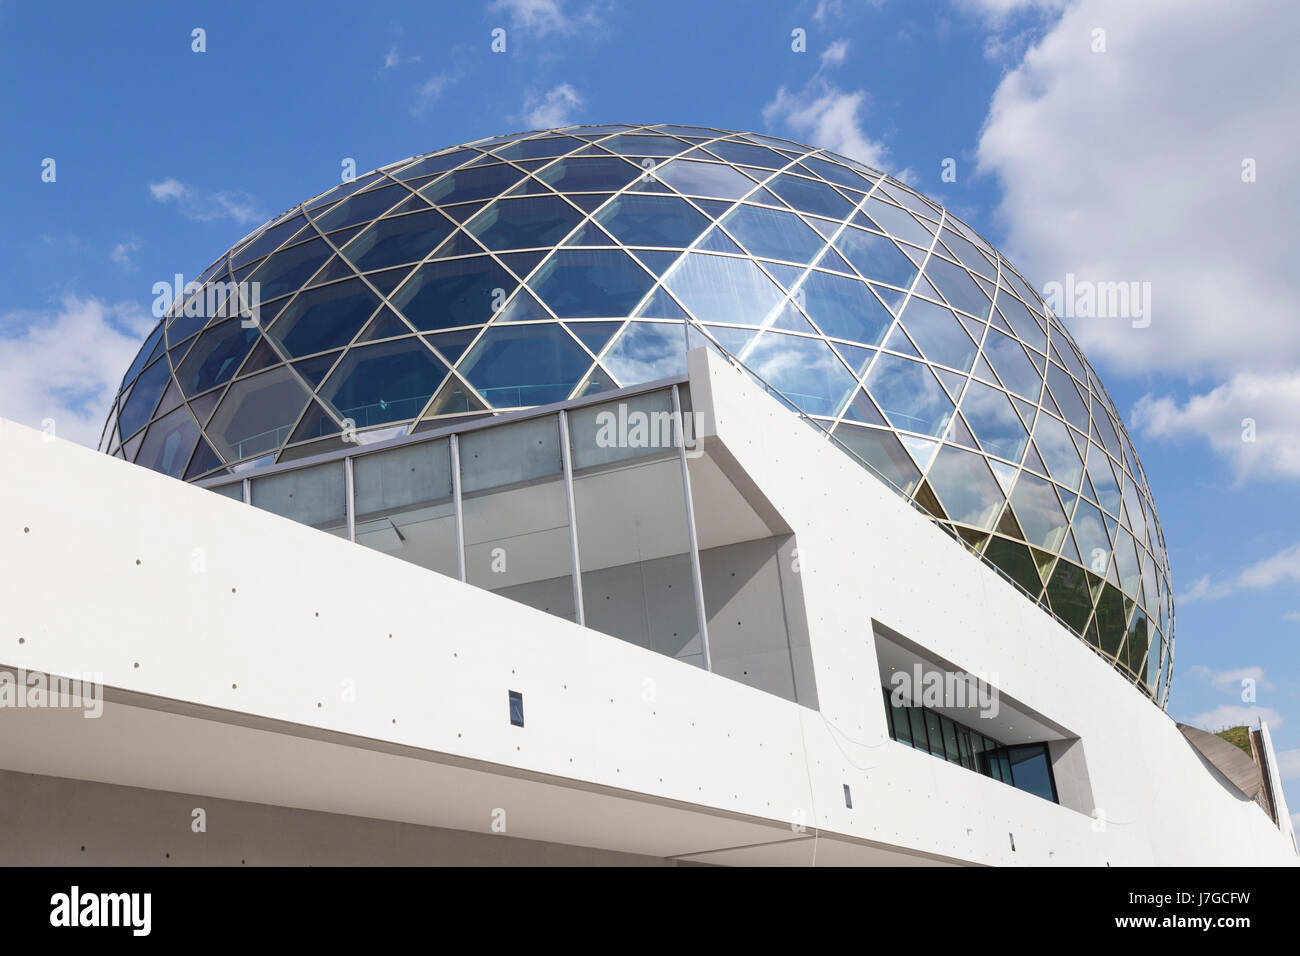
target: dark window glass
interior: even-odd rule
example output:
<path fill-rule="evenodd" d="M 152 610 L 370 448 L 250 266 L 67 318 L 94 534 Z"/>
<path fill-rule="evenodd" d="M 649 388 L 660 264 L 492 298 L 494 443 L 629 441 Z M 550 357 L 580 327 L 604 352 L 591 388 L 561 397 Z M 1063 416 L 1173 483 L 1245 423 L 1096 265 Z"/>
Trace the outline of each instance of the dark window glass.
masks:
<path fill-rule="evenodd" d="M 576 149 L 583 145 L 582 141 L 566 136 L 560 136 L 515 142 L 496 150 L 496 154 L 503 158 L 513 160 L 522 160 L 563 155 Z"/>
<path fill-rule="evenodd" d="M 706 146 L 708 150 L 728 162 L 770 169 L 779 169 L 789 165 L 789 161 L 774 151 L 763 147 L 728 141 L 720 141 Z"/>
<path fill-rule="evenodd" d="M 616 153 L 638 156 L 670 156 L 689 149 L 689 144 L 666 136 L 642 134 L 622 134 L 600 142 L 602 147 Z"/>
<path fill-rule="evenodd" d="M 430 211 L 380 220 L 356 238 L 343 250 L 343 254 L 360 272 L 421 260 L 450 234 L 455 226 L 439 212 Z"/>
<path fill-rule="evenodd" d="M 795 299 L 823 333 L 829 336 L 870 345 L 878 345 L 892 321 L 892 317 L 879 301 L 860 280 L 816 271 L 811 271 L 793 295 Z"/>
<path fill-rule="evenodd" d="M 922 707 L 910 706 L 906 708 L 914 747 L 923 750 L 931 750 L 927 737 L 925 715 Z"/>
<path fill-rule="evenodd" d="M 372 220 L 412 194 L 404 187 L 395 184 L 365 192 L 359 193 L 340 203 L 316 219 L 317 226 L 321 232 L 329 232 Z"/>
<path fill-rule="evenodd" d="M 198 426 L 186 407 L 182 407 L 155 422 L 150 428 L 135 460 L 138 464 L 178 479 L 182 476 L 199 435 Z"/>
<path fill-rule="evenodd" d="M 642 174 L 643 170 L 619 158 L 609 157 L 568 158 L 553 164 L 537 174 L 538 178 L 559 191 L 566 192 L 601 192 L 621 189 Z"/>
<path fill-rule="evenodd" d="M 396 179 L 406 181 L 445 171 L 453 168 L 476 157 L 480 154 L 472 150 L 457 150 L 450 153 L 431 157 L 417 162 L 393 174 Z"/>
<path fill-rule="evenodd" d="M 446 366 L 417 338 L 412 338 L 352 348 L 320 389 L 321 397 L 332 403 L 342 418 L 351 419 L 360 428 L 414 418 L 419 415 L 446 373 Z"/>
<path fill-rule="evenodd" d="M 616 199 L 597 214 L 595 220 L 617 239 L 627 245 L 649 246 L 686 247 L 710 225 L 709 220 L 683 200 L 671 197 L 626 194 Z"/>
<path fill-rule="evenodd" d="M 737 199 L 745 195 L 756 186 L 754 182 L 735 169 L 720 164 L 682 160 L 675 160 L 656 172 L 655 177 L 685 195 Z"/>
<path fill-rule="evenodd" d="M 379 305 L 379 299 L 359 278 L 304 292 L 286 309 L 271 327 L 268 334 L 283 345 L 293 358 L 338 348 L 349 343 Z"/>
<path fill-rule="evenodd" d="M 177 377 L 187 396 L 194 396 L 232 378 L 243 360 L 259 337 L 257 327 L 244 328 L 242 319 L 232 318 L 204 332 L 197 340 L 177 372 Z"/>
<path fill-rule="evenodd" d="M 308 401 L 308 394 L 287 366 L 283 366 L 236 382 L 230 387 L 207 427 L 208 434 L 226 461 L 233 462 L 262 455 L 279 447 L 286 441 L 293 426 Z"/>
<path fill-rule="evenodd" d="M 268 258 L 251 276 L 249 281 L 260 283 L 260 301 L 266 302 L 299 288 L 318 270 L 333 253 L 327 244 L 320 238 L 281 251 Z"/>
<path fill-rule="evenodd" d="M 842 220 L 852 211 L 854 205 L 832 188 L 822 183 L 789 174 L 784 172 L 767 184 L 767 188 L 775 193 L 797 210 Z"/>
<path fill-rule="evenodd" d="M 1010 771 L 1010 782 L 1017 788 L 1056 803 L 1057 798 L 1053 782 L 1047 745 L 1042 744 L 1007 747 L 1006 756 Z"/>
<path fill-rule="evenodd" d="M 809 263 L 825 244 L 823 239 L 794 214 L 772 209 L 741 205 L 731 211 L 721 222 L 722 226 L 753 255 L 801 263 Z"/>
<path fill-rule="evenodd" d="M 508 165 L 496 164 L 487 166 L 463 169 L 445 176 L 420 190 L 421 195 L 433 203 L 445 205 L 481 199 L 496 196 L 519 181 L 525 175 L 522 171 Z"/>
<path fill-rule="evenodd" d="M 591 365 L 591 360 L 576 342 L 557 324 L 541 325 L 509 325 L 489 328 L 473 347 L 459 366 L 459 371 L 492 406 L 500 408 L 531 406 L 560 401 L 567 398 Z"/>
<path fill-rule="evenodd" d="M 916 267 L 893 242 L 882 236 L 852 227 L 847 227 L 835 241 L 836 248 L 864 278 L 908 289 L 916 274 Z"/>
<path fill-rule="evenodd" d="M 235 268 L 241 267 L 271 252 L 288 240 L 306 224 L 305 216 L 299 215 L 294 218 L 265 230 L 241 250 L 232 257 L 232 263 Z"/>
<path fill-rule="evenodd" d="M 864 192 L 871 191 L 873 182 L 847 168 L 820 158 L 808 157 L 801 163 L 812 171 L 837 184 Z"/>
<path fill-rule="evenodd" d="M 903 494 L 909 494 L 920 479 L 920 474 L 913 461 L 895 435 L 886 430 L 854 426 L 842 423 L 834 432 L 833 438 L 856 457 L 863 460 L 877 474 L 881 476 Z"/>
<path fill-rule="evenodd" d="M 561 250 L 549 257 L 530 278 L 529 285 L 559 318 L 589 318 L 627 316 L 654 283 L 653 277 L 624 253 L 616 250 Z"/>
<path fill-rule="evenodd" d="M 538 196 L 520 199 L 500 200 L 490 205 L 469 222 L 465 229 L 492 251 L 553 246 L 566 236 L 583 217 L 582 213 L 569 203 L 557 196 Z"/>
<path fill-rule="evenodd" d="M 122 437 L 127 438 L 148 422 L 170 379 L 171 369 L 165 357 L 148 368 L 140 375 L 125 404 L 119 419 L 119 427 Z"/>
<path fill-rule="evenodd" d="M 159 322 L 144 343 L 123 379 L 123 387 L 130 384 L 139 373 L 153 353 L 163 333 L 163 323 Z"/>
<path fill-rule="evenodd" d="M 427 331 L 483 323 L 492 317 L 494 306 L 504 303 L 506 295 L 518 285 L 505 269 L 485 255 L 471 258 L 427 263 L 390 298 L 392 302 L 419 331 Z"/>

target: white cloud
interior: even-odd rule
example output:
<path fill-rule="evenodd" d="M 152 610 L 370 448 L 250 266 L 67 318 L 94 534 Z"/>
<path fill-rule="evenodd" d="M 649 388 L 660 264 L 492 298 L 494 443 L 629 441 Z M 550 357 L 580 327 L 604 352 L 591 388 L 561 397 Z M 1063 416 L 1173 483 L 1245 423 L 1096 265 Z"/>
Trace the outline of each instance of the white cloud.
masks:
<path fill-rule="evenodd" d="M 1193 717 L 1188 723 L 1213 733 L 1229 727 L 1244 726 L 1254 727 L 1261 720 L 1269 725 L 1270 729 L 1275 729 L 1283 723 L 1283 716 L 1271 707 L 1222 705 L 1211 710 Z"/>
<path fill-rule="evenodd" d="M 417 89 L 415 101 L 410 109 L 412 116 L 418 116 L 428 112 L 449 86 L 455 82 L 455 78 L 446 73 L 440 73 L 430 77 Z"/>
<path fill-rule="evenodd" d="M 1244 569 L 1235 577 L 1227 581 L 1215 582 L 1207 575 L 1195 581 L 1191 588 L 1178 597 L 1180 602 L 1187 603 L 1207 599 L 1218 599 L 1243 590 L 1262 590 L 1284 583 L 1300 583 L 1300 542 Z"/>
<path fill-rule="evenodd" d="M 583 107 L 583 99 L 569 83 L 561 83 L 540 96 L 530 91 L 525 97 L 524 108 L 525 121 L 529 128 L 544 129 L 573 125 L 573 112 Z"/>
<path fill-rule="evenodd" d="M 594 25 L 598 20 L 593 8 L 589 8 L 580 14 L 569 13 L 563 0 L 495 0 L 491 7 L 492 12 L 502 11 L 508 14 L 512 28 L 542 36 L 554 33 L 569 34 L 584 26 Z"/>
<path fill-rule="evenodd" d="M 847 40 L 839 40 L 832 43 L 825 49 L 821 55 L 821 63 L 823 67 L 831 65 L 839 65 L 845 62 L 849 44 Z"/>
<path fill-rule="evenodd" d="M 1058 10 L 1065 6 L 1067 0 L 955 0 L 958 7 L 977 14 L 994 23 L 1000 22 L 1011 14 L 1026 11 L 1048 12 Z"/>
<path fill-rule="evenodd" d="M 795 136 L 814 146 L 828 149 L 878 169 L 887 170 L 890 164 L 888 148 L 882 143 L 867 136 L 861 125 L 860 115 L 867 103 L 867 94 L 863 91 L 845 92 L 817 75 L 803 89 L 793 92 L 782 86 L 771 101 L 763 107 L 763 119 L 771 127 L 785 127 Z M 901 179 L 909 173 L 903 172 L 893 174 Z"/>
<path fill-rule="evenodd" d="M 153 200 L 166 203 L 175 203 L 182 215 L 192 220 L 203 222 L 230 219 L 241 224 L 261 222 L 267 218 L 251 195 L 242 190 L 227 190 L 207 193 L 173 178 L 169 178 L 148 185 Z"/>
<path fill-rule="evenodd" d="M 1034 282 L 1063 281 L 1066 273 L 1097 281 L 1150 281 L 1154 319 L 1147 329 L 1114 319 L 1075 320 L 1072 326 L 1085 351 L 1122 369 L 1182 373 L 1288 372 L 1300 365 L 1300 324 L 1293 318 L 1300 282 L 1293 260 L 1294 211 L 1300 207 L 1300 156 L 1292 123 L 1284 121 L 1300 98 L 1300 59 L 1294 56 L 1294 37 L 1300 30 L 1300 5 L 1241 0 L 1227 17 L 1219 6 L 1164 0 L 1081 0 L 1071 5 L 998 87 L 977 149 L 980 170 L 997 175 L 1005 189 L 1000 211 L 1009 229 L 1007 252 Z M 1257 162 L 1258 182 L 1242 182 L 1242 162 L 1249 157 Z M 1092 30 L 1105 28 L 1108 52 L 1092 53 Z M 979 6 L 996 13 L 1012 4 L 987 0 Z"/>
<path fill-rule="evenodd" d="M 1207 393 L 1192 396 L 1181 405 L 1172 397 L 1143 396 L 1132 411 L 1132 422 L 1137 429 L 1154 439 L 1192 437 L 1206 441 L 1213 452 L 1229 463 L 1239 483 L 1251 477 L 1274 478 L 1300 478 L 1300 371 L 1269 373 L 1241 373 Z"/>
<path fill-rule="evenodd" d="M 407 63 L 411 63 L 420 62 L 420 56 L 402 57 L 399 53 L 398 47 L 395 43 L 386 53 L 381 67 L 381 71 L 393 69 Z"/>
<path fill-rule="evenodd" d="M 1300 622 L 1300 611 L 1296 611 L 1294 612 L 1288 612 L 1283 615 L 1283 620 L 1290 622 Z"/>
<path fill-rule="evenodd" d="M 1280 777 L 1285 780 L 1300 778 L 1300 748 L 1276 752 L 1278 771 Z"/>
<path fill-rule="evenodd" d="M 819 0 L 813 12 L 813 17 L 816 22 L 821 23 L 830 17 L 839 16 L 843 14 L 844 10 L 843 0 Z"/>
<path fill-rule="evenodd" d="M 1258 666 L 1250 666 L 1224 671 L 1215 671 L 1203 665 L 1194 665 L 1187 669 L 1189 673 L 1199 676 L 1208 681 L 1215 690 L 1235 695 L 1242 692 L 1247 681 L 1251 682 L 1256 688 L 1270 690 L 1274 685 L 1267 679 L 1265 670 Z"/>
<path fill-rule="evenodd" d="M 129 239 L 115 244 L 109 254 L 109 259 L 128 271 L 135 269 L 135 264 L 131 257 L 133 253 L 139 250 L 140 245 L 135 239 Z"/>
<path fill-rule="evenodd" d="M 123 376 L 156 320 L 137 304 L 108 304 L 96 298 L 80 298 L 69 294 L 53 310 L 10 312 L 0 317 L 0 416 L 40 429 L 46 419 L 53 419 L 56 436 L 93 447 L 98 443 L 108 410 Z"/>

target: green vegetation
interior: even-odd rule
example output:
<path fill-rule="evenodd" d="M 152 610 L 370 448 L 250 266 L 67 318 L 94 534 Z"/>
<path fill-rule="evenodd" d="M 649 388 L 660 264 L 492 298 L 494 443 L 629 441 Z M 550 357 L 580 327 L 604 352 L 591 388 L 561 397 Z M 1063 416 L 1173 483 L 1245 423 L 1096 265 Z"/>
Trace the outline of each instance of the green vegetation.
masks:
<path fill-rule="evenodd" d="M 1249 736 L 1249 728 L 1245 726 L 1235 726 L 1218 731 L 1216 735 L 1237 747 L 1248 755 L 1253 756 Z"/>

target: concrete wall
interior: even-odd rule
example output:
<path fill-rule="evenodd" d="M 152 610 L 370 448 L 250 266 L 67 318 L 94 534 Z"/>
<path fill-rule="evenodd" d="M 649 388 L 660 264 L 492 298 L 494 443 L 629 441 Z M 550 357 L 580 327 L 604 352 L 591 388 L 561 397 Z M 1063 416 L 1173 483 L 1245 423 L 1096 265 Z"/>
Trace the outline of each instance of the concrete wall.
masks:
<path fill-rule="evenodd" d="M 665 858 L 738 863 L 1147 864 L 1296 862 L 1290 841 L 1251 802 L 1234 800 L 1202 767 L 1171 721 L 1081 643 L 740 374 L 701 351 L 690 356 L 692 401 L 710 425 L 704 450 L 740 465 L 798 541 L 798 555 L 779 547 L 780 576 L 799 575 L 818 711 L 162 476 L 0 421 L 0 577 L 9 593 L 0 606 L 0 663 L 55 672 L 96 672 L 131 700 L 95 721 L 52 710 L 0 712 L 0 769 L 486 833 L 495 807 L 508 811 L 511 837 Z M 996 672 L 1003 691 L 1079 734 L 1100 818 L 1051 803 L 888 740 L 871 620 L 875 619 L 969 671 Z M 506 691 L 525 694 L 526 727 L 509 725 Z"/>

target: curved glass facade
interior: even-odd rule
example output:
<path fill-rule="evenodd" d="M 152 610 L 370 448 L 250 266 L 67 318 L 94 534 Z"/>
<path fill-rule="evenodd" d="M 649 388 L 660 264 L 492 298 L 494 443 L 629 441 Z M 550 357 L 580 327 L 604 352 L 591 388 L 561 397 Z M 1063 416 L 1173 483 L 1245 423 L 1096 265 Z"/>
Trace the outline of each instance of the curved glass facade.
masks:
<path fill-rule="evenodd" d="M 1145 475 L 1115 406 L 1065 329 L 1003 257 L 966 224 L 897 181 L 840 155 L 767 136 L 679 126 L 603 126 L 523 133 L 460 146 L 386 166 L 302 203 L 254 232 L 204 271 L 194 292 L 162 318 L 128 371 L 106 426 L 102 450 L 184 480 L 197 480 L 443 425 L 455 419 L 541 405 L 683 373 L 687 349 L 707 345 L 726 354 L 1043 604 L 1161 703 L 1167 699 L 1173 642 L 1173 612 L 1166 549 Z"/>

